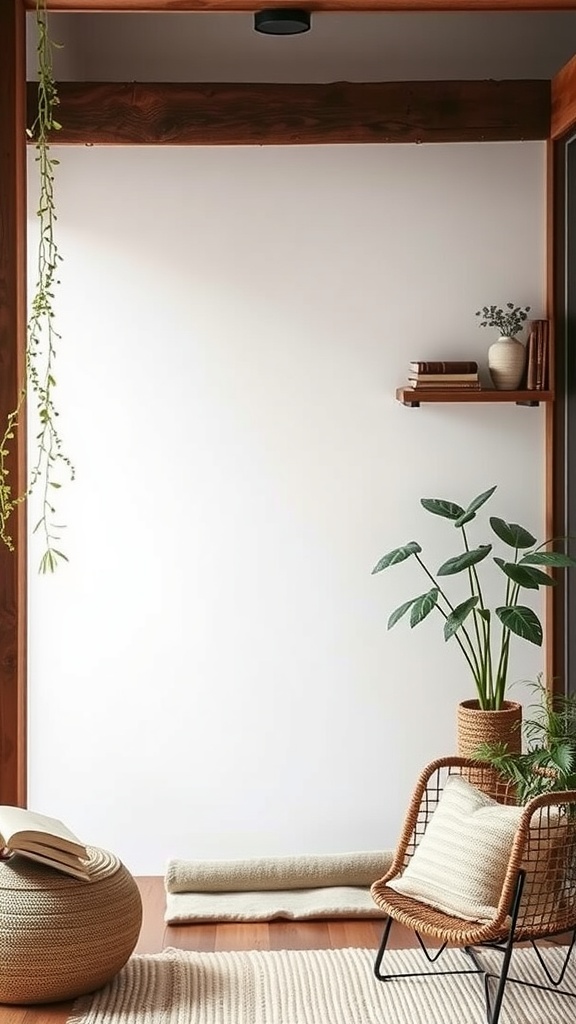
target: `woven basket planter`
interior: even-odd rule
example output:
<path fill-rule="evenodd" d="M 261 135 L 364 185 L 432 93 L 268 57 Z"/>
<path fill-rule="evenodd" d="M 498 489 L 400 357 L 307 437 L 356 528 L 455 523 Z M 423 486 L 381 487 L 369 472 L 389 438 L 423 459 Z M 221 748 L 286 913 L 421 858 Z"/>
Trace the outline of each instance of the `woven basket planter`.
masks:
<path fill-rule="evenodd" d="M 17 855 L 0 864 L 0 1003 L 33 1004 L 70 999 L 101 987 L 111 979 L 127 961 L 137 943 L 142 919 L 142 905 L 138 888 L 130 873 L 114 855 L 96 848 L 89 848 L 91 881 L 83 882 Z"/>
<path fill-rule="evenodd" d="M 461 703 L 458 707 L 457 729 L 458 733 L 458 755 L 462 757 L 473 757 L 480 743 L 491 743 L 502 742 L 506 743 L 510 752 L 520 753 L 522 745 L 522 706 L 517 702 L 505 701 L 501 710 L 495 711 L 487 711 L 480 709 L 478 700 L 469 700 Z"/>
<path fill-rule="evenodd" d="M 500 711 L 487 711 L 480 709 L 478 700 L 468 700 L 458 705 L 457 723 L 458 755 L 462 757 L 473 758 L 479 745 L 484 742 L 492 744 L 498 742 L 506 743 L 510 752 L 520 753 L 522 743 L 522 707 L 519 703 L 506 701 Z M 462 772 L 471 784 L 501 802 L 515 802 L 512 786 L 507 796 L 502 795 L 502 778 L 496 768 L 484 768 L 478 771 L 469 767 Z"/>

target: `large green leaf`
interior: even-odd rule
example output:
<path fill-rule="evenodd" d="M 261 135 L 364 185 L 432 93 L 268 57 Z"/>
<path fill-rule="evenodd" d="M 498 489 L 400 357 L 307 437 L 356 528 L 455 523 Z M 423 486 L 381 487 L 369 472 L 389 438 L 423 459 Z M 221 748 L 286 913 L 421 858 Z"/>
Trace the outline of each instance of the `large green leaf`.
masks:
<path fill-rule="evenodd" d="M 506 544 L 516 549 L 522 549 L 530 547 L 537 543 L 536 539 L 524 528 L 518 524 L 508 523 L 501 519 L 496 517 L 491 517 L 489 521 L 493 530 L 499 538 Z"/>
<path fill-rule="evenodd" d="M 525 555 L 519 560 L 519 564 L 544 565 L 561 568 L 573 567 L 576 566 L 576 561 L 564 553 L 551 551 L 546 552 L 542 551 L 537 551 Z"/>
<path fill-rule="evenodd" d="M 450 639 L 462 625 L 466 619 L 478 602 L 478 596 L 474 595 L 459 605 L 453 610 L 445 621 L 444 630 L 444 634 L 445 640 Z"/>
<path fill-rule="evenodd" d="M 495 563 L 499 566 L 508 578 L 521 587 L 528 589 L 537 590 L 541 585 L 546 586 L 555 585 L 555 581 L 546 573 L 534 568 L 516 563 L 505 562 L 502 558 L 494 558 Z"/>
<path fill-rule="evenodd" d="M 486 558 L 492 549 L 492 545 L 481 545 L 479 548 L 464 552 L 457 556 L 451 558 L 441 565 L 437 572 L 437 576 L 442 576 L 455 574 L 467 569 Z"/>
<path fill-rule="evenodd" d="M 417 542 L 411 540 L 407 545 L 394 549 L 381 558 L 372 571 L 372 575 L 392 565 L 402 562 L 412 555 L 421 552 L 422 548 Z"/>
<path fill-rule="evenodd" d="M 457 527 L 461 527 L 474 518 L 478 510 L 492 495 L 496 489 L 496 485 L 476 497 L 470 503 L 462 516 L 457 519 L 454 524 Z"/>
<path fill-rule="evenodd" d="M 541 624 L 537 616 L 532 609 L 522 606 L 505 606 L 496 608 L 496 613 L 503 625 L 513 633 L 524 639 L 538 646 L 542 646 L 543 633 Z"/>
<path fill-rule="evenodd" d="M 411 627 L 416 626 L 428 616 L 436 606 L 438 598 L 439 592 L 438 588 L 432 588 L 431 590 L 417 598 L 413 603 L 410 619 L 410 623 Z"/>
<path fill-rule="evenodd" d="M 442 499 L 437 499 L 421 498 L 421 504 L 425 509 L 433 514 L 452 520 L 456 520 L 464 514 L 465 510 L 460 506 L 452 502 Z"/>
<path fill-rule="evenodd" d="M 388 619 L 387 628 L 390 629 L 401 619 L 418 598 L 413 598 L 406 602 L 405 602 L 393 611 Z"/>

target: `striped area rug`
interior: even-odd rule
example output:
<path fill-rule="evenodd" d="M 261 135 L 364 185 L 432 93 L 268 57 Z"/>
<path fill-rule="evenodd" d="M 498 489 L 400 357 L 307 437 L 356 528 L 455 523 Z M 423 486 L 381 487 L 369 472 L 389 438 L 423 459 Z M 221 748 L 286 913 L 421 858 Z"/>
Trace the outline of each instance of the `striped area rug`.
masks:
<path fill-rule="evenodd" d="M 72 1018 L 73 1024 L 485 1024 L 481 977 L 476 976 L 412 979 L 381 984 L 372 975 L 373 949 L 257 951 L 198 953 L 170 949 L 161 954 L 133 956 L 114 981 L 94 995 L 77 1001 Z M 576 1012 L 576 1000 L 556 994 L 552 995 L 510 984 L 505 995 L 500 1024 L 573 1024 Z M 534 979 L 537 970 L 532 950 L 521 950 L 514 953 L 512 973 L 519 977 Z M 411 950 L 390 952 L 388 963 L 401 970 L 422 970 L 422 954 Z M 444 969 L 470 965 L 463 952 L 449 950 L 443 956 Z M 569 969 L 564 987 L 576 989 L 576 964 Z M 552 965 L 560 961 L 561 951 L 551 950 L 546 953 Z"/>

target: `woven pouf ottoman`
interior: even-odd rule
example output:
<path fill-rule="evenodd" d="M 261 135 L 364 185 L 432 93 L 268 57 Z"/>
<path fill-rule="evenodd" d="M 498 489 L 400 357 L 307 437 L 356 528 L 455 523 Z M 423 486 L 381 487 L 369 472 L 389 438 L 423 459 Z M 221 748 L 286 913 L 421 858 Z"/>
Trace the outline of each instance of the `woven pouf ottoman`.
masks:
<path fill-rule="evenodd" d="M 0 863 L 0 1003 L 29 1004 L 66 1000 L 93 991 L 108 982 L 128 960 L 138 940 L 142 918 L 142 904 L 138 888 L 132 876 L 117 857 L 102 849 L 89 847 L 91 881 L 81 881 L 18 855 Z"/>

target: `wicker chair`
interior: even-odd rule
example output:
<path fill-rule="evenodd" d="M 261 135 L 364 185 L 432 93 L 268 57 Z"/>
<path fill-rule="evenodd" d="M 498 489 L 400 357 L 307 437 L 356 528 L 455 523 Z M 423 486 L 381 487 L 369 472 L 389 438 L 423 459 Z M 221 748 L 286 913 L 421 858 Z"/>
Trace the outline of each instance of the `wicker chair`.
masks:
<path fill-rule="evenodd" d="M 500 803 L 515 804 L 513 792 L 492 767 L 462 758 L 451 757 L 436 760 L 423 771 L 415 788 L 392 865 L 385 876 L 373 884 L 371 891 L 376 904 L 388 915 L 373 971 L 380 981 L 389 981 L 406 975 L 385 973 L 385 954 L 392 925 L 396 921 L 413 930 L 429 964 L 437 961 L 447 945 L 461 947 L 469 959 L 464 959 L 462 971 L 427 970 L 409 975 L 433 977 L 443 974 L 483 974 L 487 1024 L 497 1024 L 507 981 L 575 997 L 576 993 L 561 986 L 576 939 L 576 791 L 550 793 L 534 798 L 520 811 L 512 845 L 496 912 L 490 920 L 476 921 L 450 915 L 408 895 L 397 892 L 388 884 L 403 872 L 418 847 L 441 797 L 448 777 L 456 773 Z M 519 942 L 527 943 L 535 949 L 543 976 L 531 983 L 513 977 L 509 972 L 514 945 Z M 538 941 L 557 936 L 554 947 L 566 952 L 561 970 L 553 977 Z M 502 953 L 500 973 L 496 974 L 482 966 L 482 946 Z M 479 836 L 478 850 L 483 850 Z"/>

